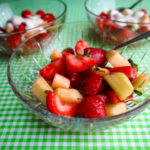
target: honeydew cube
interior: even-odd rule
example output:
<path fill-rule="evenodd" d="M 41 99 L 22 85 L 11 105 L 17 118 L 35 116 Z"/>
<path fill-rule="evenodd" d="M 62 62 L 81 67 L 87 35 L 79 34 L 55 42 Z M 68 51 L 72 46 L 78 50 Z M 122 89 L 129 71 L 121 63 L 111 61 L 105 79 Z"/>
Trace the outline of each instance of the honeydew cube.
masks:
<path fill-rule="evenodd" d="M 57 94 L 61 99 L 63 102 L 71 104 L 76 104 L 81 102 L 83 98 L 82 94 L 77 90 L 75 89 L 68 89 L 62 88 L 59 88 L 55 89 L 56 96 Z"/>
<path fill-rule="evenodd" d="M 62 55 L 59 51 L 55 49 L 54 51 L 53 49 L 52 55 L 51 53 L 50 59 L 53 61 L 57 59 L 58 58 L 62 57 Z"/>
<path fill-rule="evenodd" d="M 148 83 L 149 82 L 149 78 L 147 74 L 145 73 L 142 74 L 137 77 L 137 78 L 132 81 L 132 84 L 135 90 L 141 92 L 145 87 Z"/>
<path fill-rule="evenodd" d="M 123 73 L 119 72 L 114 72 L 114 73 L 106 75 L 104 77 L 105 80 L 114 91 L 121 100 L 125 100 L 126 98 L 132 94 L 134 89 L 130 81 L 127 76 Z"/>
<path fill-rule="evenodd" d="M 51 87 L 44 78 L 40 76 L 40 77 L 37 78 L 34 82 L 32 88 L 30 88 L 30 90 L 33 94 L 34 95 L 44 104 L 46 104 L 46 98 L 47 94 L 46 91 L 53 91 L 53 89 Z"/>
<path fill-rule="evenodd" d="M 129 60 L 127 60 L 120 54 L 119 53 L 119 52 L 115 50 L 112 50 L 106 53 L 106 57 L 109 63 L 114 67 L 128 66 L 132 66 L 131 65 L 128 61 Z"/>
<path fill-rule="evenodd" d="M 113 116 L 121 114 L 127 112 L 127 107 L 126 103 L 122 102 L 120 103 L 114 103 L 116 104 L 107 103 L 105 104 L 106 114 L 108 116 Z"/>
<path fill-rule="evenodd" d="M 52 88 L 60 88 L 58 87 L 63 88 L 69 88 L 70 86 L 70 80 L 67 78 L 61 75 L 56 73 L 53 79 L 52 84 L 51 83 Z"/>

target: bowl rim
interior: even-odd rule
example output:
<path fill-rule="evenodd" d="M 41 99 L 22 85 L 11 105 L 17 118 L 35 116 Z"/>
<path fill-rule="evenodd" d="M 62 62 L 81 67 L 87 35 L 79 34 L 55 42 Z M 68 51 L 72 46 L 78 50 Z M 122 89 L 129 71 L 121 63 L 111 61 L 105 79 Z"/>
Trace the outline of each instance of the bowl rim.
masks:
<path fill-rule="evenodd" d="M 134 24 L 145 25 L 149 25 L 150 23 L 139 23 L 141 22 L 135 23 L 126 21 L 126 22 L 113 19 L 110 19 L 102 17 L 96 14 L 88 8 L 87 4 L 89 0 L 85 0 L 84 5 L 85 10 L 89 13 L 97 18 L 104 19 L 106 20 L 115 22 L 120 23 L 125 23 Z M 101 13 L 101 12 L 100 11 L 100 13 Z"/>
<path fill-rule="evenodd" d="M 54 22 L 56 21 L 64 15 L 65 15 L 65 14 L 67 10 L 67 6 L 65 2 L 61 0 L 54 0 L 57 1 L 59 3 L 61 3 L 64 7 L 64 9 L 60 15 L 58 16 L 53 20 L 49 22 L 42 25 L 39 25 L 35 27 L 25 30 L 27 31 L 34 30 L 35 29 L 43 26 L 50 25 Z M 10 36 L 11 35 L 24 33 L 24 31 L 16 31 L 18 32 L 4 33 L 0 33 L 0 36 Z"/>
<path fill-rule="evenodd" d="M 11 63 L 13 59 L 13 58 L 17 52 L 18 49 L 28 40 L 32 38 L 32 36 L 21 43 L 14 51 L 9 59 L 7 67 L 7 74 L 8 82 L 15 95 L 17 96 L 17 98 L 27 105 L 28 105 L 28 109 L 29 108 L 32 110 L 36 111 L 42 115 L 49 117 L 52 117 L 56 119 L 61 120 L 75 122 L 89 123 L 102 122 L 110 121 L 120 119 L 120 118 L 130 116 L 132 114 L 138 113 L 138 111 L 142 110 L 147 107 L 150 103 L 149 95 L 147 98 L 149 98 L 140 105 L 122 114 L 117 115 L 113 116 L 106 117 L 100 118 L 87 119 L 87 118 L 70 117 L 57 115 L 48 111 L 47 109 L 45 110 L 39 109 L 41 108 L 36 107 L 27 101 L 19 92 L 14 85 L 11 76 L 11 70 L 10 72 L 11 67 Z M 80 21 L 82 22 L 72 22 L 73 25 L 78 24 L 85 23 L 90 25 L 90 23 L 85 21 Z M 66 25 L 70 25 L 70 23 L 63 23 L 58 26 Z"/>

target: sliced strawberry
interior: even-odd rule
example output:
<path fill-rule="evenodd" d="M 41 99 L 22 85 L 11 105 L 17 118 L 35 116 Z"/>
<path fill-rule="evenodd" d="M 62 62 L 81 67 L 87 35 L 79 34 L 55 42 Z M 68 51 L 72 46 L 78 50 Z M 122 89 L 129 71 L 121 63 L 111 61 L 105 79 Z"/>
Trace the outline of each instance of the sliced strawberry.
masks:
<path fill-rule="evenodd" d="M 99 75 L 97 71 L 95 71 L 91 66 L 90 68 L 82 72 L 81 73 L 81 74 L 84 78 L 86 76 Z"/>
<path fill-rule="evenodd" d="M 54 20 L 55 18 L 55 16 L 53 14 L 47 13 L 43 16 L 42 15 L 42 19 L 45 21 L 49 22 Z"/>
<path fill-rule="evenodd" d="M 131 77 L 131 70 L 132 70 L 131 66 L 121 66 L 123 67 L 119 67 L 109 68 L 109 71 L 114 72 L 120 72 L 124 73 L 127 77 Z"/>
<path fill-rule="evenodd" d="M 72 54 L 68 53 L 66 53 L 65 56 L 67 68 L 67 70 L 74 72 L 80 72 L 84 71 L 95 64 L 95 60 L 92 58 L 86 56 L 80 57 L 78 57 Z"/>
<path fill-rule="evenodd" d="M 8 45 L 12 48 L 16 48 L 21 42 L 21 35 L 19 34 L 14 34 L 16 35 L 12 35 L 8 36 L 7 41 Z"/>
<path fill-rule="evenodd" d="M 89 76 L 84 79 L 84 83 L 83 86 L 81 90 L 83 94 L 88 95 L 96 95 L 97 94 L 99 90 L 102 85 L 103 78 L 99 75 L 91 75 L 93 76 Z"/>
<path fill-rule="evenodd" d="M 137 76 L 138 75 L 137 68 L 132 68 L 131 71 L 131 80 L 134 80 Z"/>
<path fill-rule="evenodd" d="M 30 52 L 32 50 L 33 51 L 38 49 L 39 48 L 37 44 L 37 41 L 36 43 L 33 39 L 29 39 L 29 40 L 25 42 L 25 44 L 27 47 L 28 49 L 29 47 Z"/>
<path fill-rule="evenodd" d="M 23 11 L 22 12 L 22 17 L 26 18 L 30 18 L 28 17 L 33 16 L 32 12 L 29 10 L 25 10 Z"/>
<path fill-rule="evenodd" d="M 42 18 L 45 14 L 46 13 L 42 10 L 38 10 L 36 13 L 36 15 L 38 15 Z"/>
<path fill-rule="evenodd" d="M 69 104 L 62 102 L 62 100 L 53 92 L 48 92 L 46 100 L 47 107 L 49 111 L 55 114 L 63 116 L 68 116 L 72 117 L 76 115 L 77 104 Z"/>
<path fill-rule="evenodd" d="M 0 27 L 0 31 L 5 33 L 6 31 L 4 28 Z"/>
<path fill-rule="evenodd" d="M 106 117 L 105 105 L 105 101 L 107 98 L 105 95 L 101 94 L 102 95 L 97 95 L 86 97 L 84 99 L 79 105 L 78 110 L 78 114 L 81 116 L 88 118 L 97 118 Z"/>
<path fill-rule="evenodd" d="M 137 32 L 141 34 L 142 34 L 149 31 L 150 30 L 149 26 L 144 25 L 142 26 L 137 30 L 135 31 Z"/>
<path fill-rule="evenodd" d="M 123 102 L 123 101 L 119 99 L 119 98 L 113 90 L 109 88 L 106 92 L 105 90 L 105 94 L 107 95 L 107 99 L 106 102 L 109 103 L 116 103 Z"/>
<path fill-rule="evenodd" d="M 93 59 L 95 59 L 97 65 L 102 66 L 104 66 L 106 63 L 106 59 L 105 54 L 106 56 L 106 51 L 104 49 L 98 48 L 94 48 L 88 47 L 90 48 L 87 48 L 83 51 L 86 53 L 90 54 Z"/>
<path fill-rule="evenodd" d="M 74 54 L 74 52 L 73 48 L 69 47 L 67 48 L 66 48 L 62 51 L 62 55 L 65 55 L 65 53 L 69 53 Z"/>
<path fill-rule="evenodd" d="M 89 47 L 87 42 L 82 40 L 80 40 L 76 43 L 75 50 L 77 55 L 84 55 L 84 49 Z"/>
<path fill-rule="evenodd" d="M 35 39 L 39 42 L 43 42 L 48 40 L 51 36 L 49 33 L 45 32 L 46 33 L 41 33 L 36 36 Z"/>
<path fill-rule="evenodd" d="M 140 9 L 140 11 L 144 12 L 144 14 L 147 14 L 147 11 L 144 9 Z"/>
<path fill-rule="evenodd" d="M 53 62 L 47 65 L 43 68 L 40 70 L 40 75 L 42 76 L 47 80 L 49 80 L 53 78 L 56 73 L 63 74 L 65 69 L 65 62 L 63 57 L 61 58 L 56 59 L 54 62 Z"/>
<path fill-rule="evenodd" d="M 127 99 L 132 99 L 133 97 L 133 92 L 131 95 L 126 98 Z"/>
<path fill-rule="evenodd" d="M 26 29 L 25 23 L 21 23 L 18 28 L 17 30 L 20 31 L 25 31 Z"/>

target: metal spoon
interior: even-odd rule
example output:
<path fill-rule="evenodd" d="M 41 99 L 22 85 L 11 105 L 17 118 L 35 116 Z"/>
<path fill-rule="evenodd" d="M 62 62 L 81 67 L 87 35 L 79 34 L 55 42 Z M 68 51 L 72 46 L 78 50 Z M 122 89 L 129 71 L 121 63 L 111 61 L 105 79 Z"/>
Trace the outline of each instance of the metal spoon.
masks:
<path fill-rule="evenodd" d="M 147 32 L 146 32 L 142 34 L 141 34 L 138 36 L 134 38 L 123 43 L 119 45 L 114 48 L 115 50 L 130 44 L 133 43 L 137 42 L 138 41 L 149 37 L 150 35 L 150 31 L 149 31 Z"/>
<path fill-rule="evenodd" d="M 130 7 L 126 8 L 118 8 L 117 10 L 121 12 L 122 11 L 125 9 L 132 9 L 133 8 L 141 2 L 142 2 L 142 0 L 138 0 L 138 1 L 131 5 Z"/>

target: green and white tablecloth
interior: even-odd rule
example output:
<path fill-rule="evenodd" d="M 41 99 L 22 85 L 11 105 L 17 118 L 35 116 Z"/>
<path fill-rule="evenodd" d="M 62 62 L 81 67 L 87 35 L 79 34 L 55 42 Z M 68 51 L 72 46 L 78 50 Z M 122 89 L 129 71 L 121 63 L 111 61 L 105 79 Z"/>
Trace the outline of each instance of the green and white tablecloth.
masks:
<path fill-rule="evenodd" d="M 69 150 L 76 149 L 80 150 L 84 149 L 97 150 L 95 149 L 110 150 L 131 150 L 129 149 L 138 150 L 150 150 L 150 106 L 146 110 L 131 121 L 130 121 L 125 124 L 115 128 L 108 131 L 96 132 L 91 133 L 83 132 L 70 132 L 62 131 L 59 129 L 51 127 L 28 112 L 15 96 L 10 87 L 7 80 L 7 65 L 9 57 L 1 55 L 0 58 L 0 150 L 13 150 L 11 149 L 19 150 L 28 149 L 26 150 L 51 149 L 49 150 L 56 149 Z M 77 21 L 86 20 L 86 17 L 83 6 L 83 0 L 81 1 L 65 0 L 68 6 L 67 22 L 72 21 Z"/>

